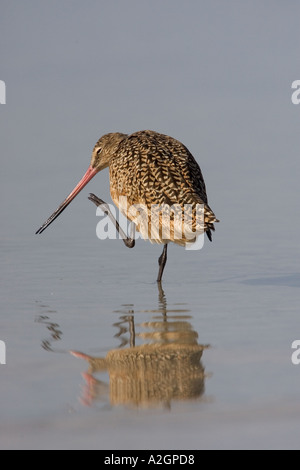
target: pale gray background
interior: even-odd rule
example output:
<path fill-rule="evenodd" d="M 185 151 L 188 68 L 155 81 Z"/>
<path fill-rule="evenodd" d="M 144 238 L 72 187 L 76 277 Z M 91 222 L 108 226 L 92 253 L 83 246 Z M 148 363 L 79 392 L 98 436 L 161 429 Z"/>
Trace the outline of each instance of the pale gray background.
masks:
<path fill-rule="evenodd" d="M 291 365 L 291 341 L 300 338 L 299 305 L 300 272 L 299 265 L 299 135 L 300 107 L 291 103 L 291 82 L 300 78 L 299 39 L 299 2 L 289 1 L 115 1 L 0 1 L 0 79 L 7 83 L 7 105 L 0 105 L 1 191 L 1 299 L 0 338 L 7 344 L 7 366 L 0 365 L 0 448 L 254 448 L 298 448 L 300 421 L 299 381 L 300 367 Z M 221 221 L 212 242 L 196 253 L 172 246 L 163 284 L 169 307 L 182 302 L 190 312 L 200 343 L 212 345 L 202 358 L 208 374 L 204 400 L 193 403 L 174 403 L 170 410 L 140 411 L 109 407 L 108 403 L 85 408 L 77 401 L 86 364 L 67 354 L 69 349 L 106 352 L 118 346 L 113 325 L 123 304 L 131 304 L 137 315 L 158 307 L 155 279 L 160 248 L 140 240 L 132 252 L 117 241 L 99 241 L 95 235 L 97 219 L 87 196 L 92 191 L 110 202 L 108 171 L 99 174 L 42 236 L 33 233 L 77 183 L 89 165 L 91 150 L 101 134 L 112 131 L 131 132 L 148 128 L 174 136 L 186 144 L 200 164 L 205 177 L 210 204 Z M 51 335 L 43 321 L 57 323 L 64 335 L 52 346 L 57 355 L 43 349 L 40 345 Z"/>

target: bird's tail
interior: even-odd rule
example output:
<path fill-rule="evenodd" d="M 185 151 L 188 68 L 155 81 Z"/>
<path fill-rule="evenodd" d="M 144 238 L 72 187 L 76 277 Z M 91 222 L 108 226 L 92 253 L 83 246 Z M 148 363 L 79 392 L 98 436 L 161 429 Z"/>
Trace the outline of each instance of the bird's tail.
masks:
<path fill-rule="evenodd" d="M 218 223 L 219 221 L 216 217 L 212 210 L 208 207 L 210 206 L 206 206 L 206 209 L 204 218 L 206 229 L 206 233 L 209 240 L 212 241 L 212 231 L 215 231 L 215 228 L 214 223 Z"/>

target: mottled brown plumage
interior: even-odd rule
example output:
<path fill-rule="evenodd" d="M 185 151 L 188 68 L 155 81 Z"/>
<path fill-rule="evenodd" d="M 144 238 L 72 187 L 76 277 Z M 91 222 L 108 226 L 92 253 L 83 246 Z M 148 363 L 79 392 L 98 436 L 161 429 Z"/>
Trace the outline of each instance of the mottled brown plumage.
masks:
<path fill-rule="evenodd" d="M 194 242 L 199 234 L 206 232 L 209 239 L 212 240 L 211 233 L 214 228 L 214 222 L 219 222 L 208 204 L 205 183 L 199 166 L 189 150 L 180 142 L 172 137 L 149 130 L 134 132 L 130 135 L 119 133 L 106 134 L 100 138 L 93 149 L 90 167 L 82 179 L 66 199 L 41 227 L 36 233 L 42 233 L 67 206 L 95 174 L 105 168 L 109 166 L 111 196 L 114 202 L 129 220 L 133 221 L 144 238 L 148 238 L 153 242 L 165 244 L 163 253 L 159 260 L 160 269 L 158 279 L 160 281 L 167 257 L 167 243 L 171 241 L 183 246 L 190 242 Z M 102 205 L 103 201 L 92 194 L 90 198 L 97 206 Z M 202 207 L 202 219 L 200 224 L 197 216 L 198 207 Z M 130 247 L 134 246 L 134 240 L 128 238 L 123 242 Z M 189 224 L 190 233 L 186 234 L 183 228 L 184 223 Z M 165 220 L 166 213 L 169 223 L 167 228 Z M 139 212 L 134 208 L 139 205 Z M 164 229 L 169 228 L 169 233 Z"/>
<path fill-rule="evenodd" d="M 183 211 L 185 203 L 193 206 L 193 231 L 196 231 L 195 212 L 196 204 L 204 204 L 204 229 L 211 241 L 211 232 L 214 228 L 213 222 L 217 221 L 215 215 L 208 205 L 205 183 L 199 165 L 186 147 L 179 141 L 169 136 L 152 131 L 147 130 L 136 132 L 130 135 L 118 133 L 107 134 L 100 138 L 93 149 L 92 166 L 96 167 L 104 163 L 109 166 L 111 196 L 115 204 L 122 210 L 119 203 L 120 196 L 125 196 L 127 200 L 127 209 L 134 204 L 143 204 L 147 206 L 148 214 L 151 214 L 151 205 L 155 204 L 159 206 L 179 204 Z M 187 241 L 184 236 L 180 239 L 174 239 L 172 225 L 170 240 L 183 246 Z M 157 238 L 152 240 L 161 243 L 167 242 L 157 234 Z M 149 232 L 147 237 L 151 240 L 151 221 L 149 218 L 148 223 Z M 125 215 L 131 220 L 133 219 L 125 209 Z"/>

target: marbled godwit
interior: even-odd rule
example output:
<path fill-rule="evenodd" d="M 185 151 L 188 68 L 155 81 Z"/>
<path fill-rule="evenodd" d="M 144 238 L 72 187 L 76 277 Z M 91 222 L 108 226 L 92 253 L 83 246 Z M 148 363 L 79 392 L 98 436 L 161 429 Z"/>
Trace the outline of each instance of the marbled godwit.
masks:
<path fill-rule="evenodd" d="M 110 189 L 112 200 L 126 216 L 131 221 L 137 220 L 129 209 L 135 205 L 142 205 L 147 208 L 147 227 L 142 223 L 136 224 L 136 228 L 140 231 L 144 238 L 148 238 L 153 242 L 165 244 L 159 260 L 159 269 L 157 281 L 160 282 L 167 259 L 167 246 L 170 241 L 183 246 L 196 240 L 197 235 L 205 231 L 210 241 L 212 240 L 211 232 L 214 228 L 214 222 L 218 222 L 213 212 L 208 205 L 205 183 L 199 166 L 189 150 L 179 141 L 171 137 L 149 130 L 134 132 L 130 135 L 119 133 L 110 133 L 100 137 L 93 150 L 90 166 L 83 177 L 74 189 L 56 210 L 35 233 L 41 233 L 50 225 L 84 187 L 97 173 L 109 166 L 110 180 Z M 168 238 L 162 236 L 162 218 L 156 219 L 158 224 L 151 223 L 149 215 L 154 204 L 158 208 L 169 206 L 179 205 L 183 215 L 185 206 L 191 207 L 191 220 L 192 238 L 185 235 L 182 231 L 182 215 L 180 222 L 172 213 L 169 219 L 170 229 Z M 109 209 L 104 201 L 91 194 L 89 199 L 111 216 Z M 122 233 L 122 237 L 126 246 L 133 247 L 135 243 L 134 237 L 127 237 L 120 228 L 116 220 L 114 220 L 117 230 Z M 203 206 L 203 219 L 200 227 L 196 219 L 196 205 Z M 126 198 L 126 208 L 120 204 L 120 200 Z M 176 236 L 178 225 L 182 236 Z"/>

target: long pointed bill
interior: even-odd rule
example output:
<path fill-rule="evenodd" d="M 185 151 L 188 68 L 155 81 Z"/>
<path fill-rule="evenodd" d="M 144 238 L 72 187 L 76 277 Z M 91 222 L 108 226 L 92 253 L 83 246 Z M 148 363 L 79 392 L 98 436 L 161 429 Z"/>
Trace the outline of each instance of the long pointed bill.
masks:
<path fill-rule="evenodd" d="M 37 231 L 36 234 L 40 234 L 41 233 L 57 218 L 70 203 L 76 196 L 86 185 L 95 175 L 98 171 L 90 166 L 84 176 L 69 195 L 53 213 L 46 221 Z"/>

